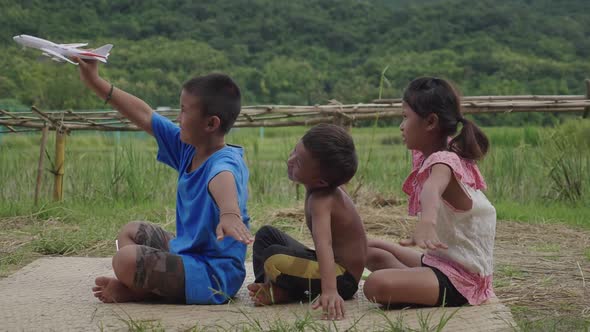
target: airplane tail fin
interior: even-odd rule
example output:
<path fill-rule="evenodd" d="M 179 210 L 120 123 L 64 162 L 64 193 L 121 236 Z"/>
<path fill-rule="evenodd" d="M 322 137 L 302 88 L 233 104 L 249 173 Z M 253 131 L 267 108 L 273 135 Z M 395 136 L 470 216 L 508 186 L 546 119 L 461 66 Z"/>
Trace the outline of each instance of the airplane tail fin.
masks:
<path fill-rule="evenodd" d="M 110 56 L 109 55 L 109 53 L 113 46 L 112 44 L 107 44 L 93 50 L 93 53 L 106 57 Z"/>

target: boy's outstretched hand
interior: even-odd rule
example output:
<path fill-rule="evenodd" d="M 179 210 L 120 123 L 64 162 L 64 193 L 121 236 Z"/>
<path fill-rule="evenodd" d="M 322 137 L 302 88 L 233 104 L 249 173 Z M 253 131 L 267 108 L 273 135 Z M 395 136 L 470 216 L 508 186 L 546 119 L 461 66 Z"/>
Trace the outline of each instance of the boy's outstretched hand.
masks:
<path fill-rule="evenodd" d="M 403 246 L 417 246 L 423 249 L 428 249 L 435 250 L 439 248 L 444 249 L 448 249 L 447 245 L 443 243 L 438 239 L 434 225 L 434 223 L 426 221 L 421 221 L 417 223 L 413 236 L 409 239 L 402 240 L 398 243 Z"/>
<path fill-rule="evenodd" d="M 340 295 L 336 292 L 334 293 L 322 293 L 318 299 L 313 303 L 312 308 L 315 309 L 322 307 L 323 313 L 322 319 L 333 320 L 340 320 L 344 318 L 344 312 L 345 314 L 344 305 L 344 301 Z"/>
<path fill-rule="evenodd" d="M 245 244 L 249 244 L 254 241 L 248 229 L 244 223 L 241 216 L 237 198 L 237 190 L 233 174 L 229 171 L 222 171 L 209 182 L 209 190 L 212 196 L 219 208 L 220 214 L 220 219 L 216 231 L 217 240 L 221 240 L 226 236 L 230 236 L 239 241 Z"/>
<path fill-rule="evenodd" d="M 226 236 L 230 236 L 239 241 L 245 244 L 249 244 L 253 242 L 252 236 L 248 229 L 243 222 L 241 217 L 237 214 L 233 213 L 222 213 L 219 224 L 216 230 L 217 240 L 222 240 Z"/>

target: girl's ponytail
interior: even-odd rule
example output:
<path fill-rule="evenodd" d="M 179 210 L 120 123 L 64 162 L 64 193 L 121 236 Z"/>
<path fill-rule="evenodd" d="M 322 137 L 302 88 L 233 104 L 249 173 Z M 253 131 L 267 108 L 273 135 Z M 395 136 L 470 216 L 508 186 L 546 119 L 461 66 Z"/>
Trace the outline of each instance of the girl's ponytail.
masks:
<path fill-rule="evenodd" d="M 463 123 L 460 133 L 451 140 L 447 146 L 449 151 L 453 151 L 463 158 L 473 160 L 478 160 L 484 157 L 488 150 L 489 146 L 489 141 L 485 134 L 472 121 L 465 119 L 461 113 L 461 106 L 459 94 L 455 87 L 451 83 L 446 80 L 434 77 L 419 77 L 411 82 L 404 92 L 403 101 L 409 105 L 411 109 L 421 117 L 426 118 L 429 114 L 433 113 L 437 115 L 441 132 L 441 140 L 446 146 L 448 138 L 454 136 L 457 131 L 459 123 Z"/>
<path fill-rule="evenodd" d="M 463 126 L 459 134 L 452 139 L 449 144 L 449 150 L 455 152 L 460 156 L 467 159 L 476 160 L 482 159 L 488 151 L 489 145 L 489 141 L 487 137 L 475 123 L 461 116 L 458 122 L 461 122 Z"/>

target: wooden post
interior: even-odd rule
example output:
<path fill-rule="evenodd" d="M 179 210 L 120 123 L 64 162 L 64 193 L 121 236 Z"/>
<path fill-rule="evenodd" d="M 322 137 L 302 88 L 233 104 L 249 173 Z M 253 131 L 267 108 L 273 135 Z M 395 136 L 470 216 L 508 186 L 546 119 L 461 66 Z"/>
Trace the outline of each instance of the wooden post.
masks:
<path fill-rule="evenodd" d="M 40 146 L 40 151 L 38 164 L 36 184 L 34 196 L 34 204 L 37 205 L 40 191 L 41 187 L 43 168 L 44 159 L 45 159 L 44 155 L 48 134 L 48 126 L 44 126 L 42 130 L 42 134 Z"/>
<path fill-rule="evenodd" d="M 585 81 L 586 85 L 586 95 L 587 99 L 590 99 L 590 79 L 586 79 Z M 588 117 L 590 113 L 590 107 L 586 107 L 583 116 L 583 118 L 588 118 Z"/>
<path fill-rule="evenodd" d="M 56 133 L 56 140 L 55 163 L 55 167 L 54 171 L 55 177 L 53 199 L 56 201 L 61 201 L 63 198 L 63 178 L 64 172 L 65 150 L 65 146 L 66 132 L 61 128 L 57 128 Z"/>
<path fill-rule="evenodd" d="M 348 133 L 351 133 L 351 130 L 353 122 L 351 118 L 347 115 L 341 112 L 337 112 L 335 113 L 334 114 L 334 118 L 333 124 L 337 125 L 347 130 Z"/>

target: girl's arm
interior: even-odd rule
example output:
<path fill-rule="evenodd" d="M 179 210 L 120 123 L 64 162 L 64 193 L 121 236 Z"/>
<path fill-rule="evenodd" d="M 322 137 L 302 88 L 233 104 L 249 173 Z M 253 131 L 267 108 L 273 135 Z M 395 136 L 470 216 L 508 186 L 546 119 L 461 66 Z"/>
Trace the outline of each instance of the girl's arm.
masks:
<path fill-rule="evenodd" d="M 450 168 L 444 164 L 436 164 L 432 167 L 430 175 L 424 184 L 420 196 L 420 202 L 422 209 L 419 222 L 417 224 L 412 238 L 400 241 L 400 245 L 409 246 L 415 245 L 425 249 L 449 248 L 443 243 L 441 243 L 436 234 L 435 228 L 438 209 L 441 203 L 441 198 L 453 176 Z"/>
<path fill-rule="evenodd" d="M 442 196 L 450 182 L 452 175 L 451 169 L 446 164 L 436 164 L 432 166 L 430 175 L 424 184 L 423 188 L 420 195 L 420 202 L 422 209 L 420 220 L 421 221 L 431 222 L 432 224 L 436 224 L 437 211 L 441 202 Z"/>

